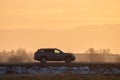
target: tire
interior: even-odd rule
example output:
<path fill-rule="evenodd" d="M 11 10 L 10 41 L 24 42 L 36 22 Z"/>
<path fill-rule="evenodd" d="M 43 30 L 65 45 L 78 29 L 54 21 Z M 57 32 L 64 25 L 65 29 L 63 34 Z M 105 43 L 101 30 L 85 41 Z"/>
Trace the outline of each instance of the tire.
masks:
<path fill-rule="evenodd" d="M 66 63 L 71 63 L 71 58 L 70 57 L 66 57 L 65 60 Z"/>
<path fill-rule="evenodd" d="M 47 59 L 45 57 L 41 57 L 40 62 L 42 63 L 46 63 Z"/>

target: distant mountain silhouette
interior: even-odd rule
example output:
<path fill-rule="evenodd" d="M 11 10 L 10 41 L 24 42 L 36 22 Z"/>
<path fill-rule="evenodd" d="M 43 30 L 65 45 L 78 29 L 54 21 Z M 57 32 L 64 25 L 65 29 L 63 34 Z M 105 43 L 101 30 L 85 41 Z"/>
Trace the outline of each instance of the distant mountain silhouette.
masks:
<path fill-rule="evenodd" d="M 82 51 L 91 47 L 95 47 L 99 48 L 99 47 L 103 48 L 120 49 L 120 46 L 118 45 L 120 40 L 119 34 L 120 32 L 120 25 L 118 24 L 114 25 L 116 26 L 112 25 L 98 25 L 90 26 L 88 25 L 80 26 L 74 29 L 66 30 L 54 30 L 36 29 L 28 29 L 4 30 L 0 30 L 0 37 L 1 35 L 0 41 L 0 45 L 1 43 L 0 49 L 15 48 L 20 48 L 18 47 L 33 49 L 33 50 L 40 47 L 56 47 L 71 51 L 75 51 L 74 50 L 78 51 Z"/>

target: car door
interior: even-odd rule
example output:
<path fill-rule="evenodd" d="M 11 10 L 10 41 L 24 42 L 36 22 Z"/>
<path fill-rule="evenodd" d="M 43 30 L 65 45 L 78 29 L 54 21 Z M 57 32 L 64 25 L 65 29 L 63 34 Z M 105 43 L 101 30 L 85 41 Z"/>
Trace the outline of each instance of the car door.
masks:
<path fill-rule="evenodd" d="M 54 56 L 56 55 L 53 55 L 53 50 L 51 49 L 47 49 L 45 53 L 48 60 L 54 60 Z"/>
<path fill-rule="evenodd" d="M 60 51 L 61 50 L 55 49 L 53 53 L 54 53 L 54 59 L 57 60 L 64 60 L 64 56 L 63 58 L 64 55 L 65 54 Z"/>

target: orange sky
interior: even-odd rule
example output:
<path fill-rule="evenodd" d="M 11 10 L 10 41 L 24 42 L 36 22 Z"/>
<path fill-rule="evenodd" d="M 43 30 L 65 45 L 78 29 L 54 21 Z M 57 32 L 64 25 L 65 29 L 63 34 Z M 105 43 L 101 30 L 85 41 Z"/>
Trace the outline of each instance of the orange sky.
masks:
<path fill-rule="evenodd" d="M 59 48 L 63 50 L 69 52 L 67 51 L 78 53 L 86 51 L 87 49 L 93 47 L 91 48 L 100 49 L 105 49 L 109 48 L 111 49 L 113 53 L 120 53 L 120 25 L 101 25 L 97 26 L 91 25 L 93 26 L 80 26 L 76 28 L 72 29 L 64 30 L 54 30 L 36 29 L 24 29 L 6 30 L 0 30 L 0 50 L 7 50 L 20 48 L 24 48 L 28 50 L 29 51 L 34 51 L 39 48 L 43 48 L 47 47 L 47 48 L 51 47 L 55 48 Z"/>
<path fill-rule="evenodd" d="M 0 35 L 2 39 L 1 38 L 0 44 L 3 46 L 0 46 L 1 49 L 12 49 L 22 47 L 31 50 L 35 50 L 36 48 L 43 47 L 56 47 L 61 48 L 67 51 L 78 52 L 82 52 L 88 48 L 90 47 L 101 48 L 111 48 L 115 54 L 120 52 L 120 24 L 120 0 L 0 0 Z M 39 29 L 39 30 L 36 34 L 34 30 L 34 29 Z M 29 34 L 28 34 L 23 30 L 28 30 Z M 43 32 L 38 32 L 42 30 L 43 28 Z M 30 38 L 32 34 L 32 36 L 34 39 Z M 52 39 L 51 38 L 49 42 L 49 37 L 53 38 Z M 64 38 L 62 41 L 59 39 Z M 30 34 L 29 30 L 32 30 Z M 55 36 L 56 31 L 58 31 L 56 35 Z M 41 39 L 42 36 L 42 41 Z M 93 39 L 90 38 L 92 37 Z"/>
<path fill-rule="evenodd" d="M 119 24 L 120 22 L 120 0 L 0 0 L 0 29 L 10 29 L 15 28 L 13 29 L 26 28 L 36 28 L 55 29 L 67 29 L 76 27 L 80 25 L 84 25 L 107 24 Z"/>

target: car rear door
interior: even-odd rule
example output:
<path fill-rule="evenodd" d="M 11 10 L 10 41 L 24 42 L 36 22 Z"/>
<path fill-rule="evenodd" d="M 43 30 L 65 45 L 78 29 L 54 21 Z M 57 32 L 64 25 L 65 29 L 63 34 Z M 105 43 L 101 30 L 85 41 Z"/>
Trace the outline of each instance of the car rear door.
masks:
<path fill-rule="evenodd" d="M 46 49 L 45 52 L 46 56 L 48 60 L 54 60 L 53 50 L 51 49 Z"/>

